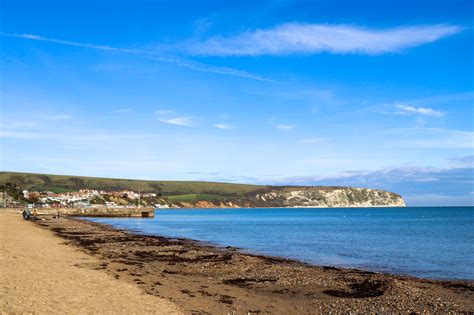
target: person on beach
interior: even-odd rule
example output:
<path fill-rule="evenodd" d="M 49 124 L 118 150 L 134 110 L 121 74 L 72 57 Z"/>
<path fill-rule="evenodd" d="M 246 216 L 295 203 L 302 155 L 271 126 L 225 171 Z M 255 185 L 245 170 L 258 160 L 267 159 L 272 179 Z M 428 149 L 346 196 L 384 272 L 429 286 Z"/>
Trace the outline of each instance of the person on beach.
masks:
<path fill-rule="evenodd" d="M 31 212 L 27 209 L 24 209 L 22 213 L 24 221 L 25 220 L 29 220 L 31 216 Z"/>

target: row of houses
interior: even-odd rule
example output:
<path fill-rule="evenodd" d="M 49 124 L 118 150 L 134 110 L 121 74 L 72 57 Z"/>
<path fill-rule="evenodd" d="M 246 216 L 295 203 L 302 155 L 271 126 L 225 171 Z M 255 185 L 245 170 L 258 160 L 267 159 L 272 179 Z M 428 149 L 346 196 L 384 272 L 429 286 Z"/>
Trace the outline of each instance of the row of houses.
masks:
<path fill-rule="evenodd" d="M 108 192 L 100 190 L 82 189 L 81 190 L 73 192 L 56 193 L 49 191 L 41 191 L 43 192 L 23 190 L 23 197 L 27 199 L 37 199 L 40 203 L 47 204 L 54 204 L 58 206 L 71 206 L 86 207 L 91 206 L 91 201 L 97 198 L 101 198 L 107 196 L 111 196 L 136 200 L 140 198 L 148 198 L 157 197 L 157 193 L 138 193 L 128 190 Z M 119 205 L 112 201 L 105 201 L 105 206 L 110 207 L 115 207 Z"/>
<path fill-rule="evenodd" d="M 37 191 L 33 191 L 23 190 L 23 194 L 24 198 L 28 199 L 35 198 L 45 198 L 43 197 L 62 199 L 87 199 L 89 200 L 95 197 L 107 194 L 107 192 L 103 191 L 94 190 L 86 189 L 81 189 L 81 190 L 73 192 L 56 193 L 49 191 L 43 191 L 39 192 Z"/>
<path fill-rule="evenodd" d="M 139 193 L 132 191 L 122 190 L 124 191 L 111 192 L 103 193 L 105 194 L 117 197 L 123 197 L 134 200 L 141 198 L 146 198 L 157 197 L 157 194 L 155 193 Z"/>

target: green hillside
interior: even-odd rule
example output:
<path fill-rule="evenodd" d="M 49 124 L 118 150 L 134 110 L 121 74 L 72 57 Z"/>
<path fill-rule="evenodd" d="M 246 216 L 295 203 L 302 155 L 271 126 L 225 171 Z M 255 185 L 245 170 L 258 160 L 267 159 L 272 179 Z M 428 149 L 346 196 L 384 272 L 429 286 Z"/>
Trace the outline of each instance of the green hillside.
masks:
<path fill-rule="evenodd" d="M 226 196 L 220 195 L 199 194 L 185 194 L 183 195 L 176 195 L 168 196 L 168 200 L 182 202 L 207 201 L 215 201 L 219 200 L 226 199 Z"/>
<path fill-rule="evenodd" d="M 42 191 L 46 190 L 56 192 L 72 191 L 86 188 L 109 191 L 115 191 L 127 189 L 137 191 L 140 189 L 142 193 L 149 192 L 161 193 L 163 196 L 180 195 L 213 195 L 231 197 L 238 197 L 243 196 L 247 193 L 263 188 L 266 186 L 212 182 L 190 181 L 165 181 L 143 180 L 121 179 L 76 176 L 43 174 L 8 172 L 0 172 L 0 185 L 11 183 L 23 189 Z"/>

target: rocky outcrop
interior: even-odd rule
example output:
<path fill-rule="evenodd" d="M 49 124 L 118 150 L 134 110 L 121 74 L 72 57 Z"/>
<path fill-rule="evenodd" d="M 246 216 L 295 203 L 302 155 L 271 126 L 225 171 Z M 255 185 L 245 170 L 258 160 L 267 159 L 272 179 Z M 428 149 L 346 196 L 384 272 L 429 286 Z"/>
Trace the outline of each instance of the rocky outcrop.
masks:
<path fill-rule="evenodd" d="M 283 207 L 405 207 L 404 201 L 400 195 L 390 192 L 379 190 L 363 188 L 333 187 L 334 188 L 320 187 L 285 187 L 285 188 L 257 194 L 255 198 L 260 201 L 267 203 L 276 204 Z"/>
<path fill-rule="evenodd" d="M 272 186 L 249 193 L 243 198 L 231 198 L 226 200 L 212 201 L 179 202 L 171 205 L 172 207 L 195 208 L 230 208 L 253 207 L 404 207 L 405 203 L 402 197 L 398 194 L 381 190 L 362 188 L 320 186 L 316 187 L 300 187 L 296 186 L 292 187 L 278 187 Z"/>

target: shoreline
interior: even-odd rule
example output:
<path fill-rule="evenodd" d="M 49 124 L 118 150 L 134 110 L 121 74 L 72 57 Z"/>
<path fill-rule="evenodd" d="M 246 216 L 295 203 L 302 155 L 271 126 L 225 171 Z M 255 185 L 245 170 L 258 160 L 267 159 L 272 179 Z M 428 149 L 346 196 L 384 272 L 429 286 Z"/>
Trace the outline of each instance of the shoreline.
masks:
<path fill-rule="evenodd" d="M 396 277 L 411 278 L 415 280 L 419 280 L 464 283 L 462 284 L 472 285 L 474 291 L 474 279 L 441 278 L 437 278 L 421 277 L 409 274 L 387 272 L 367 269 L 362 269 L 346 266 L 340 266 L 317 264 L 294 258 L 268 254 L 250 250 L 245 248 L 228 245 L 229 246 L 222 245 L 209 241 L 205 241 L 184 237 L 173 237 L 164 235 L 143 233 L 139 231 L 135 231 L 131 229 L 119 228 L 107 223 L 101 223 L 89 220 L 85 217 L 75 217 L 70 219 L 83 221 L 97 226 L 119 231 L 127 234 L 144 236 L 149 237 L 155 237 L 167 239 L 171 241 L 182 241 L 191 243 L 198 246 L 214 248 L 221 251 L 227 251 L 231 248 L 233 253 L 236 252 L 243 255 L 286 261 L 292 263 L 300 264 L 307 267 L 322 268 L 328 268 L 365 273 L 371 273 L 385 275 L 389 277 Z M 181 209 L 172 209 L 176 211 Z"/>
<path fill-rule="evenodd" d="M 155 211 L 170 210 L 209 210 L 232 209 L 290 209 L 340 209 L 363 208 L 411 208 L 411 206 L 387 205 L 379 205 L 375 206 L 371 205 L 365 206 L 353 205 L 355 206 L 330 206 L 332 207 L 324 206 L 292 206 L 278 207 L 274 206 L 264 207 L 208 207 L 210 208 L 204 207 L 180 207 L 158 208 L 154 208 Z M 465 207 L 463 206 L 452 206 L 455 207 Z M 443 205 L 439 207 L 444 207 Z"/>
<path fill-rule="evenodd" d="M 127 230 L 119 230 L 108 225 L 75 218 L 62 218 L 37 222 L 38 226 L 53 232 L 73 245 L 96 257 L 103 262 L 103 270 L 117 279 L 134 284 L 147 293 L 173 302 L 186 313 L 232 313 L 258 313 L 262 312 L 279 313 L 309 313 L 335 311 L 356 311 L 360 312 L 381 311 L 404 311 L 408 312 L 433 311 L 474 311 L 474 280 L 436 280 L 353 269 L 325 266 L 316 266 L 296 260 L 248 253 L 233 247 L 220 247 L 195 240 L 138 234 Z"/>

